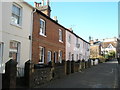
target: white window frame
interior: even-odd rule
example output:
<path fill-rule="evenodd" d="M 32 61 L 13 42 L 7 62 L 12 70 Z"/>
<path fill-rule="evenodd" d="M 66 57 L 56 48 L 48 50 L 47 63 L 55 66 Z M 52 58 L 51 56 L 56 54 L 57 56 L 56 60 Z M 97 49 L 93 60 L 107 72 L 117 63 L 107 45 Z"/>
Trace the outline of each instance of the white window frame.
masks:
<path fill-rule="evenodd" d="M 59 62 L 62 63 L 62 56 L 63 54 L 61 50 L 59 50 Z"/>
<path fill-rule="evenodd" d="M 71 35 L 69 35 L 68 38 L 68 42 L 71 43 Z"/>
<path fill-rule="evenodd" d="M 47 62 L 48 64 L 51 60 L 52 62 L 52 52 L 50 51 L 48 51 L 47 56 Z M 49 55 L 49 56 L 48 57 L 48 55 Z"/>
<path fill-rule="evenodd" d="M 46 28 L 46 24 L 45 20 L 44 20 L 40 18 L 40 22 L 42 21 L 44 24 L 43 28 L 41 28 L 41 23 L 40 24 L 40 33 L 39 34 L 45 37 L 46 37 L 46 30 L 45 26 Z"/>
<path fill-rule="evenodd" d="M 2 69 L 3 65 L 3 55 L 4 43 L 0 42 L 0 73 L 4 72 L 3 71 L 3 67 Z"/>
<path fill-rule="evenodd" d="M 39 63 L 44 63 L 45 59 L 45 47 L 41 47 L 40 45 L 40 48 L 39 59 L 43 59 L 42 60 L 42 62 L 39 61 Z M 43 49 L 43 55 L 41 55 L 41 49 Z M 42 57 L 43 58 L 41 58 L 41 57 Z"/>
<path fill-rule="evenodd" d="M 63 33 L 61 29 L 59 29 L 59 42 L 62 42 L 63 44 Z"/>
<path fill-rule="evenodd" d="M 69 52 L 68 55 L 68 59 L 71 60 L 71 52 Z"/>
<path fill-rule="evenodd" d="M 12 41 L 13 44 L 13 48 L 14 46 L 18 48 L 16 49 L 14 49 L 10 48 L 9 50 L 9 55 L 10 53 L 10 52 L 15 53 L 17 53 L 16 60 L 18 63 L 17 65 L 19 66 L 20 64 L 20 55 L 21 43 L 17 41 L 13 41 L 11 39 L 10 44 Z"/>
<path fill-rule="evenodd" d="M 79 57 L 77 53 L 76 56 L 76 60 L 80 60 L 79 59 L 78 57 Z"/>
<path fill-rule="evenodd" d="M 19 5 L 15 3 L 13 3 L 12 6 L 11 19 L 11 24 L 16 26 L 21 27 L 22 25 L 22 7 Z M 14 6 L 20 9 L 20 15 L 15 15 L 17 14 L 13 13 L 13 6 Z M 19 24 L 12 21 L 14 17 L 13 18 L 13 14 L 19 18 Z"/>

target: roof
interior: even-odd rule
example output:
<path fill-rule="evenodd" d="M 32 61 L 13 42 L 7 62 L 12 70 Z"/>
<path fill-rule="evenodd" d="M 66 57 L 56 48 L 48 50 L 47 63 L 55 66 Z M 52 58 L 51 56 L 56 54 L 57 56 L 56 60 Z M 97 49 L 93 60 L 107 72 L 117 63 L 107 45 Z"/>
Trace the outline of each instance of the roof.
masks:
<path fill-rule="evenodd" d="M 117 43 L 115 42 L 102 42 L 102 46 L 103 48 L 107 48 L 110 44 L 114 47 L 117 47 Z"/>
<path fill-rule="evenodd" d="M 85 40 L 84 39 L 80 37 L 76 34 L 63 26 L 54 20 L 50 18 L 50 17 L 46 15 L 36 8 L 35 7 L 36 11 L 36 12 L 40 13 L 40 14 L 48 19 L 54 23 L 58 25 L 71 33 L 74 34 L 74 35 L 82 40 L 87 43 L 90 44 L 90 43 Z"/>

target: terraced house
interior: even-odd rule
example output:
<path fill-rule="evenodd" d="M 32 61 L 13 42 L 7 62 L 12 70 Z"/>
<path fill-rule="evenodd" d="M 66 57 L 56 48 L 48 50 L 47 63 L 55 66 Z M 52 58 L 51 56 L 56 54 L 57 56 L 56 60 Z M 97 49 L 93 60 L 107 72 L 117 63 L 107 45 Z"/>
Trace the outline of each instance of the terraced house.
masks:
<path fill-rule="evenodd" d="M 52 62 L 57 63 L 61 63 L 63 59 L 64 61 L 65 59 L 65 41 L 66 43 L 65 38 L 65 28 L 56 21 L 58 20 L 54 20 L 50 18 L 50 13 L 51 9 L 49 5 L 49 1 L 47 1 L 46 6 L 44 2 L 42 2 L 42 4 L 35 2 L 35 7 L 36 11 L 33 16 L 34 20 L 33 21 L 33 37 L 32 48 L 33 46 L 32 51 L 32 59 L 35 64 L 47 64 L 52 61 Z"/>
<path fill-rule="evenodd" d="M 90 52 L 89 48 L 90 50 L 90 46 L 88 42 L 81 38 L 77 35 L 75 33 L 74 34 L 72 29 L 68 29 L 67 31 L 66 29 L 66 60 L 71 60 L 69 61 L 75 60 L 73 61 L 84 60 L 82 59 L 87 60 L 89 59 Z"/>
<path fill-rule="evenodd" d="M 24 63 L 30 59 L 30 53 L 29 55 L 30 49 L 30 41 L 29 39 L 30 33 L 32 29 L 32 24 L 31 26 L 32 20 L 32 15 L 33 7 L 28 4 L 25 2 L 19 2 L 22 0 L 16 0 L 16 2 L 3 2 L 1 3 L 2 9 L 2 29 L 0 31 L 0 37 L 3 37 L 1 38 L 0 39 L 0 66 L 1 72 L 5 73 L 5 63 L 11 59 L 13 59 L 17 61 L 18 62 L 17 67 L 23 68 L 24 67 Z"/>

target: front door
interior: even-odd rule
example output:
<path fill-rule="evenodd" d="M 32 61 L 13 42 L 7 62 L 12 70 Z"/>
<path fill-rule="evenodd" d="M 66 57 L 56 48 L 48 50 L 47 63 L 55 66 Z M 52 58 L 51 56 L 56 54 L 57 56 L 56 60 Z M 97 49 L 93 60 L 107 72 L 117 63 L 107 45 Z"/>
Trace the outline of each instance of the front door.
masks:
<path fill-rule="evenodd" d="M 54 63 L 57 63 L 57 52 L 54 52 Z"/>

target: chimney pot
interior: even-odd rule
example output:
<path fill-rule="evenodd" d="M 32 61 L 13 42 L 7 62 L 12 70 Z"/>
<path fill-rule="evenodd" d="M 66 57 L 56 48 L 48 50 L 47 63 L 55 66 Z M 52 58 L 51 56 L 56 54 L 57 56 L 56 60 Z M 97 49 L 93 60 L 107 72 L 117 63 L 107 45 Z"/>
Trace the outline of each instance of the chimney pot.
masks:
<path fill-rule="evenodd" d="M 42 0 L 42 6 L 44 6 L 44 0 Z"/>
<path fill-rule="evenodd" d="M 57 17 L 58 16 L 54 16 L 53 19 L 54 20 L 57 22 L 58 22 Z"/>

